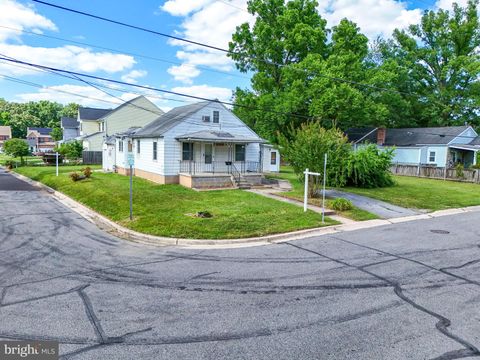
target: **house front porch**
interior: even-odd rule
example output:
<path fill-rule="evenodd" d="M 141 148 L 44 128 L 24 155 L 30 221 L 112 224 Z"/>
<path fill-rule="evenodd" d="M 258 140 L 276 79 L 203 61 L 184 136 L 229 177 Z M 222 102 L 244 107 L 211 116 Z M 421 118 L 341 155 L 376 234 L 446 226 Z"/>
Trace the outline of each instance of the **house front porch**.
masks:
<path fill-rule="evenodd" d="M 262 156 L 263 142 L 259 139 L 233 135 L 227 132 L 203 131 L 176 137 L 181 144 L 181 159 L 179 163 L 179 183 L 187 187 L 200 189 L 211 188 L 228 188 L 234 187 L 245 188 L 257 185 L 261 185 L 263 177 L 262 164 Z"/>
<path fill-rule="evenodd" d="M 232 161 L 212 161 L 207 163 L 185 160 L 181 160 L 180 164 L 179 183 L 184 186 L 191 188 L 201 189 L 216 188 L 233 188 L 231 187 L 247 188 L 251 186 L 257 186 L 262 184 L 263 176 L 259 162 L 251 161 L 238 162 Z"/>

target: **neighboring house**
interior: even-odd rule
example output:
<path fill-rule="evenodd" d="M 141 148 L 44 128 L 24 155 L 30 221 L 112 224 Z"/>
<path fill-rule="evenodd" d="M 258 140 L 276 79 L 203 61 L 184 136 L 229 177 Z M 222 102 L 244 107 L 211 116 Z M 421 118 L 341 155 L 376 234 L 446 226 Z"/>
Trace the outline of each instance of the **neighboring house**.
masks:
<path fill-rule="evenodd" d="M 457 163 L 462 163 L 467 167 L 477 162 L 477 154 L 480 150 L 480 138 L 474 129 L 470 126 L 465 126 L 414 128 L 389 129 L 381 128 L 353 128 L 346 131 L 349 140 L 353 142 L 355 147 L 365 143 L 375 143 L 379 146 L 385 148 L 395 147 L 395 155 L 393 161 L 395 163 L 407 165 L 429 165 L 439 167 L 451 167 Z"/>
<path fill-rule="evenodd" d="M 80 135 L 77 139 L 83 141 L 84 151 L 107 151 L 105 142 L 109 136 L 122 132 L 133 126 L 141 127 L 151 122 L 165 113 L 144 96 L 140 96 L 122 104 L 113 110 L 88 108 L 79 108 L 78 118 Z"/>
<path fill-rule="evenodd" d="M 205 101 L 175 108 L 166 113 L 142 128 L 134 127 L 109 139 L 106 146 L 109 152 L 106 163 L 115 165 L 115 170 L 122 174 L 129 175 L 129 156 L 134 158 L 134 175 L 162 184 L 180 183 L 185 186 L 195 188 L 218 188 L 236 185 L 261 184 L 264 172 L 279 171 L 280 156 L 278 152 L 269 145 L 228 109 L 217 101 Z"/>
<path fill-rule="evenodd" d="M 3 145 L 6 140 L 8 140 L 12 138 L 11 127 L 9 126 L 0 126 L 0 152 L 4 151 L 3 150 Z"/>
<path fill-rule="evenodd" d="M 80 135 L 80 129 L 79 131 L 80 123 L 77 119 L 78 118 L 65 117 L 61 117 L 61 126 L 63 133 L 62 143 L 63 142 L 64 142 L 75 139 L 76 138 Z"/>
<path fill-rule="evenodd" d="M 52 138 L 50 134 L 53 130 L 50 128 L 28 127 L 27 130 L 27 142 L 29 145 L 30 151 L 34 153 L 37 152 L 52 152 L 55 146 L 55 142 Z"/>

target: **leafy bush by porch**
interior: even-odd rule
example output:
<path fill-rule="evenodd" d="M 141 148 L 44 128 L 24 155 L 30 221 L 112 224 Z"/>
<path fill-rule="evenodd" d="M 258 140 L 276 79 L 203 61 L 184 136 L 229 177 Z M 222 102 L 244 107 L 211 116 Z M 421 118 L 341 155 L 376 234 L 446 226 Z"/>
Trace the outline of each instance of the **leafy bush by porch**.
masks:
<path fill-rule="evenodd" d="M 310 211 L 304 214 L 302 208 L 240 190 L 233 190 L 198 192 L 178 185 L 158 185 L 140 178 L 134 178 L 133 206 L 134 220 L 129 222 L 129 178 L 121 175 L 94 172 L 91 177 L 80 182 L 72 182 L 68 175 L 71 171 L 79 171 L 82 167 L 65 166 L 60 168 L 60 177 L 55 177 L 55 167 L 25 167 L 17 169 L 19 173 L 32 178 L 60 191 L 111 219 L 133 230 L 154 235 L 174 237 L 215 239 L 224 238 L 251 237 L 335 224 L 333 220 L 327 218 L 324 225 L 321 221 L 321 215 Z M 191 215 L 201 211 L 209 211 L 213 218 L 202 218 Z"/>

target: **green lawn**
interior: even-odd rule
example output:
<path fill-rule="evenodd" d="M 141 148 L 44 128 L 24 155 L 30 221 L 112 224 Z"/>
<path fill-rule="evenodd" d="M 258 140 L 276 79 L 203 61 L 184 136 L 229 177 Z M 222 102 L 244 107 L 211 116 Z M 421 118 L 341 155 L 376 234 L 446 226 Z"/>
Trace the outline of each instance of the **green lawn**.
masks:
<path fill-rule="evenodd" d="M 24 162 L 25 160 L 27 164 L 34 164 L 43 163 L 42 157 L 30 156 L 26 156 L 28 157 L 24 157 Z M 21 161 L 19 157 L 17 158 L 12 157 L 2 153 L 0 153 L 0 165 L 5 165 L 5 162 L 9 160 L 12 160 L 19 163 Z"/>
<path fill-rule="evenodd" d="M 290 198 L 298 200 L 303 201 L 304 193 L 304 184 L 299 181 L 292 168 L 288 166 L 282 166 L 279 174 L 269 175 L 269 177 L 281 179 L 288 180 L 292 186 L 292 191 L 282 193 L 281 195 Z M 345 211 L 340 212 L 336 211 L 339 215 L 358 221 L 370 220 L 374 219 L 378 219 L 378 216 L 369 212 L 356 207 L 351 210 Z M 322 199 L 318 198 L 309 198 L 308 203 L 314 205 L 321 206 Z M 326 199 L 326 207 L 330 208 L 331 199 Z"/>
<path fill-rule="evenodd" d="M 133 203 L 134 221 L 129 221 L 129 178 L 125 176 L 95 172 L 90 179 L 74 183 L 68 176 L 70 172 L 81 167 L 60 167 L 60 177 L 55 177 L 55 167 L 29 167 L 17 168 L 18 172 L 64 193 L 113 220 L 133 230 L 154 235 L 174 237 L 214 239 L 225 238 L 250 237 L 284 232 L 335 224 L 332 219 L 326 218 L 325 224 L 321 224 L 321 215 L 311 211 L 304 213 L 302 208 L 240 190 L 232 190 L 199 192 L 176 185 L 158 185 L 140 178 L 134 178 L 134 190 Z M 208 211 L 213 214 L 213 218 L 205 219 L 193 217 L 199 211 Z"/>
<path fill-rule="evenodd" d="M 396 185 L 392 187 L 373 189 L 367 189 L 347 187 L 342 190 L 363 195 L 388 202 L 397 205 L 409 208 L 424 209 L 431 211 L 477 205 L 480 205 L 480 185 L 471 183 L 466 183 L 413 177 L 399 176 L 394 176 Z"/>

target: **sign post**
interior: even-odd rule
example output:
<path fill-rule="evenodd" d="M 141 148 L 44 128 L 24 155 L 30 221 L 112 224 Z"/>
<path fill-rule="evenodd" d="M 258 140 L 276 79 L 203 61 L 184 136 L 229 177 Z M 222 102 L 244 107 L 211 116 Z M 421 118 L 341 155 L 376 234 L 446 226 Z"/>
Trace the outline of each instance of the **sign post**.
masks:
<path fill-rule="evenodd" d="M 327 153 L 325 153 L 324 160 L 324 166 L 323 177 L 324 175 L 323 182 L 323 190 L 322 209 L 322 223 L 324 223 L 325 213 L 325 200 L 326 182 L 326 178 L 327 160 Z"/>
<path fill-rule="evenodd" d="M 127 159 L 129 166 L 130 172 L 129 174 L 130 178 L 129 195 L 130 215 L 130 220 L 133 220 L 133 176 L 134 158 L 134 154 L 130 151 L 127 155 Z"/>
<path fill-rule="evenodd" d="M 57 151 L 56 153 L 56 175 L 58 178 L 59 174 L 59 155 Z"/>

